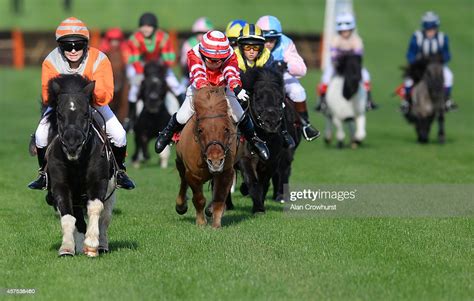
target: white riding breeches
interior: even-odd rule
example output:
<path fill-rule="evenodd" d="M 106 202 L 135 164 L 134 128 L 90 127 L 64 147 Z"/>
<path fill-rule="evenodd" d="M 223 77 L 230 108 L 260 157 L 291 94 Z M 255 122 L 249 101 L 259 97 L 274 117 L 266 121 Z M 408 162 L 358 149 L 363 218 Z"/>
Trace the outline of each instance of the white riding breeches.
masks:
<path fill-rule="evenodd" d="M 284 83 L 285 91 L 289 98 L 294 102 L 304 102 L 306 99 L 306 93 L 304 88 L 301 84 L 298 79 L 287 72 L 285 72 L 284 75 Z"/>
<path fill-rule="evenodd" d="M 446 65 L 443 66 L 444 88 L 451 88 L 453 85 L 454 76 L 452 72 L 448 66 Z M 412 79 L 410 78 L 406 78 L 404 81 L 404 85 L 407 89 L 408 88 L 412 87 L 414 83 Z"/>
<path fill-rule="evenodd" d="M 335 72 L 334 71 L 334 67 L 332 64 L 328 64 L 324 71 L 322 76 L 321 81 L 323 84 L 328 85 Z M 369 83 L 371 79 L 370 74 L 366 68 L 364 66 L 361 70 L 362 81 L 365 83 Z"/>
<path fill-rule="evenodd" d="M 183 125 L 187 123 L 187 121 L 191 118 L 194 113 L 193 100 L 193 96 L 196 89 L 192 85 L 188 87 L 186 93 L 186 97 L 184 102 L 181 107 L 178 111 L 176 117 L 178 122 Z M 238 122 L 243 116 L 244 112 L 236 97 L 228 86 L 226 89 L 226 97 L 230 111 L 232 117 L 235 122 Z"/>
<path fill-rule="evenodd" d="M 126 73 L 130 83 L 130 86 L 128 98 L 129 102 L 135 103 L 138 99 L 138 94 L 142 80 L 143 80 L 143 76 L 137 76 L 137 73 L 134 67 L 130 63 L 127 67 Z M 176 77 L 176 76 L 171 68 L 167 68 L 165 79 L 168 86 L 172 93 L 177 96 L 185 92 L 185 88 L 181 84 Z"/>
<path fill-rule="evenodd" d="M 108 105 L 103 106 L 94 106 L 95 109 L 102 114 L 103 118 L 105 119 L 106 133 L 111 142 L 117 147 L 122 147 L 126 145 L 126 133 L 123 127 L 118 120 Z M 39 124 L 35 133 L 35 143 L 38 148 L 45 148 L 48 144 L 48 135 L 50 126 L 50 122 L 48 120 L 47 115 L 51 112 L 52 108 L 48 107 L 43 116 Z M 101 116 L 96 112 L 94 112 L 93 117 L 99 124 L 103 124 L 103 120 Z"/>

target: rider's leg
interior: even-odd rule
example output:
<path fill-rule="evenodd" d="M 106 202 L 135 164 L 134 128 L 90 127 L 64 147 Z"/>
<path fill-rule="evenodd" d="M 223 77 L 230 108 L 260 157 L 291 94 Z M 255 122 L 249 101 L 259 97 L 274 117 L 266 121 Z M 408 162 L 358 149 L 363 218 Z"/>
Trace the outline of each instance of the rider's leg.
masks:
<path fill-rule="evenodd" d="M 411 107 L 412 102 L 411 91 L 412 88 L 414 83 L 412 79 L 411 78 L 407 78 L 404 82 L 404 91 L 405 89 L 404 95 L 404 99 L 400 107 L 401 112 L 406 115 L 408 115 L 410 113 Z"/>
<path fill-rule="evenodd" d="M 182 105 L 179 109 L 177 113 L 173 114 L 169 121 L 167 125 L 160 133 L 157 138 L 155 145 L 155 151 L 160 154 L 171 141 L 173 134 L 183 129 L 183 128 L 187 121 L 191 118 L 194 113 L 194 109 L 192 106 L 192 101 L 195 88 L 190 85 L 186 91 L 186 96 L 185 100 Z"/>
<path fill-rule="evenodd" d="M 253 123 L 248 114 L 244 116 L 244 112 L 235 95 L 231 90 L 232 89 L 226 88 L 226 97 L 228 101 L 229 107 L 231 108 L 232 116 L 235 122 L 239 122 L 239 128 L 243 135 L 244 135 L 251 146 L 257 153 L 261 159 L 265 161 L 269 159 L 270 154 L 265 142 L 258 137 L 255 131 Z"/>
<path fill-rule="evenodd" d="M 128 97 L 128 106 L 129 104 L 128 116 L 124 122 L 124 126 L 127 131 L 133 129 L 136 118 L 136 104 L 138 100 L 139 92 L 141 83 L 143 79 L 143 75 L 138 73 L 133 65 L 128 65 L 126 70 L 127 76 L 129 80 L 130 85 Z"/>
<path fill-rule="evenodd" d="M 112 145 L 112 150 L 119 168 L 117 175 L 117 187 L 127 189 L 134 189 L 135 185 L 133 181 L 129 178 L 126 172 L 125 162 L 126 152 L 126 133 L 124 129 L 108 105 L 103 106 L 95 106 L 95 109 L 104 117 L 105 121 L 106 133 Z M 96 114 L 94 116 L 100 124 L 102 118 Z"/>
<path fill-rule="evenodd" d="M 295 104 L 296 110 L 300 117 L 303 127 L 303 134 L 306 140 L 309 141 L 313 140 L 319 137 L 320 133 L 319 130 L 316 129 L 310 124 L 309 119 L 306 102 L 306 93 L 303 87 L 296 78 L 292 76 L 285 72 L 284 78 L 285 82 L 285 89 L 288 96 Z"/>
<path fill-rule="evenodd" d="M 28 184 L 28 188 L 42 190 L 47 188 L 47 177 L 44 169 L 46 165 L 46 161 L 45 156 L 48 142 L 48 138 L 50 125 L 47 115 L 51 112 L 51 108 L 48 107 L 42 117 L 35 133 L 35 142 L 37 150 L 37 155 L 39 167 L 39 174 L 37 179 L 33 181 Z"/>
<path fill-rule="evenodd" d="M 446 106 L 446 110 L 454 110 L 458 108 L 458 105 L 452 100 L 451 96 L 451 92 L 453 84 L 453 74 L 449 67 L 445 65 L 443 68 L 444 85 L 445 89 L 445 97 L 446 101 L 445 106 Z"/>
<path fill-rule="evenodd" d="M 362 72 L 362 78 L 364 85 L 364 87 L 367 93 L 367 100 L 366 109 L 369 110 L 377 109 L 379 107 L 378 106 L 374 101 L 372 97 L 371 88 L 371 80 L 370 75 L 367 69 L 366 68 L 362 68 L 361 74 Z"/>
<path fill-rule="evenodd" d="M 322 76 L 321 81 L 321 82 L 318 86 L 319 103 L 317 105 L 315 109 L 317 111 L 325 111 L 327 105 L 326 102 L 326 95 L 327 89 L 329 82 L 333 75 L 334 71 L 334 67 L 330 63 L 325 69 Z"/>
<path fill-rule="evenodd" d="M 176 77 L 176 76 L 171 68 L 168 68 L 167 70 L 165 79 L 169 88 L 171 91 L 177 98 L 181 106 L 184 102 L 186 97 L 186 88 L 181 85 L 181 84 Z"/>

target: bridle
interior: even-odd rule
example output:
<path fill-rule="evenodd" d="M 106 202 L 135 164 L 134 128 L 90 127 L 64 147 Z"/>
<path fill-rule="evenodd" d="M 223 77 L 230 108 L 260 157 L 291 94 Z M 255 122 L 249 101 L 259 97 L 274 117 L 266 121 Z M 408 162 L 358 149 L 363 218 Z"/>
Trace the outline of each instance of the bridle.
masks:
<path fill-rule="evenodd" d="M 253 101 L 253 98 L 251 98 L 248 102 L 248 109 L 250 113 L 250 115 L 258 127 L 262 129 L 264 128 L 265 123 L 263 120 L 262 116 L 255 110 L 254 106 L 251 105 L 251 101 Z M 281 124 L 281 120 L 282 122 L 284 112 L 282 111 L 280 115 L 279 116 L 279 120 Z"/>
<path fill-rule="evenodd" d="M 85 145 L 89 140 L 92 135 L 93 132 L 90 130 L 92 126 L 92 107 L 88 104 L 88 108 L 87 127 L 85 131 L 84 132 L 81 128 L 81 132 L 83 139 L 81 143 L 81 147 Z M 60 127 L 58 126 L 58 138 L 61 143 L 66 148 L 66 144 L 63 139 L 63 135 L 62 131 L 59 130 Z M 59 110 L 56 109 L 56 117 L 59 126 L 59 111 Z M 72 94 L 67 94 L 69 95 L 73 94 L 71 93 Z"/>
<path fill-rule="evenodd" d="M 201 151 L 203 158 L 206 158 L 206 154 L 209 147 L 213 145 L 218 145 L 223 149 L 224 153 L 224 157 L 226 157 L 229 150 L 230 150 L 232 133 L 229 131 L 226 132 L 226 136 L 225 138 L 226 142 L 225 144 L 222 142 L 217 140 L 213 140 L 208 143 L 204 145 L 201 138 L 201 132 L 199 129 L 199 122 L 205 119 L 225 118 L 229 116 L 226 114 L 216 114 L 214 115 L 210 115 L 198 117 L 196 114 L 196 122 L 194 134 L 195 140 L 199 143 Z"/>

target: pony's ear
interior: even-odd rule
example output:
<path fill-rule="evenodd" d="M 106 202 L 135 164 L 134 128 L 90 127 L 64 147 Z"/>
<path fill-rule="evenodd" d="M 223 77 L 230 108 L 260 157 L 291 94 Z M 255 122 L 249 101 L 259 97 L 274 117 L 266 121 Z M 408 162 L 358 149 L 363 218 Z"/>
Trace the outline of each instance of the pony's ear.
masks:
<path fill-rule="evenodd" d="M 95 87 L 95 81 L 91 81 L 90 83 L 85 86 L 82 90 L 83 93 L 87 95 L 91 95 Z"/>
<path fill-rule="evenodd" d="M 60 92 L 61 87 L 60 86 L 57 82 L 53 80 L 51 84 L 51 86 L 52 90 L 55 95 L 58 95 Z"/>

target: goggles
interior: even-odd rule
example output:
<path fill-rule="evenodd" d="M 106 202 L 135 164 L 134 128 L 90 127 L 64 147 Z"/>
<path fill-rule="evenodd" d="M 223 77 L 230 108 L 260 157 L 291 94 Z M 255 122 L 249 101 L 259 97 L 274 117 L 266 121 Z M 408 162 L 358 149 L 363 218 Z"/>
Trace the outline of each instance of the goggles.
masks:
<path fill-rule="evenodd" d="M 263 48 L 262 47 L 261 45 L 250 45 L 246 44 L 248 45 L 243 45 L 242 47 L 244 51 L 251 51 L 249 50 L 259 51 Z"/>
<path fill-rule="evenodd" d="M 65 51 L 70 52 L 74 50 L 77 51 L 83 50 L 87 47 L 88 43 L 85 41 L 76 41 L 74 42 L 61 42 L 60 41 L 59 46 L 62 51 Z"/>
<path fill-rule="evenodd" d="M 206 57 L 204 55 L 204 60 L 209 63 L 217 64 L 218 63 L 222 63 L 223 61 L 223 59 L 218 59 Z"/>

